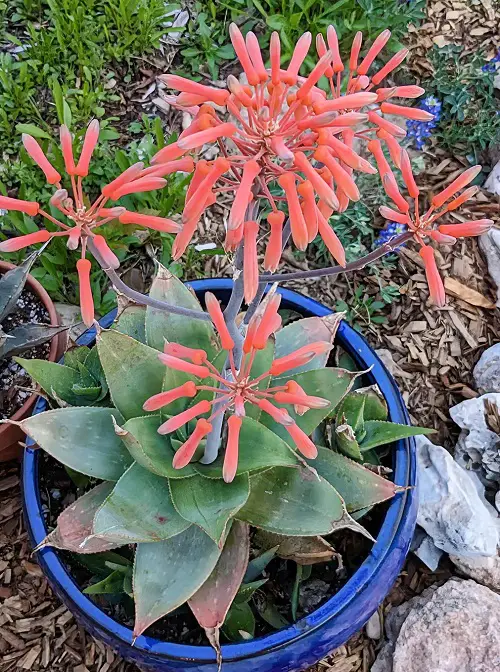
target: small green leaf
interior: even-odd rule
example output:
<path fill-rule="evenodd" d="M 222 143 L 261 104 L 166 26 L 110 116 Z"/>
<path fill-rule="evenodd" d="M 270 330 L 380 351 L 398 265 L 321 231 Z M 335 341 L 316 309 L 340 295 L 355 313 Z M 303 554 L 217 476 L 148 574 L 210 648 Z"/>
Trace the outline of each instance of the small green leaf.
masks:
<path fill-rule="evenodd" d="M 356 436 L 360 433 L 364 431 L 364 410 L 366 397 L 361 392 L 358 391 L 347 394 L 339 408 L 337 414 L 336 425 L 348 424 L 352 428 Z"/>
<path fill-rule="evenodd" d="M 234 603 L 227 614 L 225 621 L 222 627 L 222 631 L 227 638 L 231 641 L 239 641 L 252 639 L 255 633 L 255 617 L 249 604 L 245 602 L 243 603 Z"/>
<path fill-rule="evenodd" d="M 90 348 L 86 346 L 72 348 L 66 351 L 64 355 L 64 365 L 79 371 L 79 363 L 84 364 L 85 360 L 90 352 Z"/>
<path fill-rule="evenodd" d="M 266 578 L 241 585 L 234 599 L 234 603 L 239 604 L 244 603 L 249 601 L 257 590 L 261 587 L 267 583 L 268 579 Z"/>
<path fill-rule="evenodd" d="M 295 465 L 299 463 L 289 445 L 272 431 L 259 422 L 248 417 L 244 417 L 242 423 L 239 440 L 240 450 L 237 471 L 237 475 L 277 466 Z M 222 478 L 222 471 L 223 457 L 219 456 L 217 460 L 209 465 L 203 465 L 199 463 L 193 463 L 193 468 L 202 475 L 211 478 Z"/>
<path fill-rule="evenodd" d="M 279 545 L 271 548 L 250 561 L 246 572 L 243 581 L 247 583 L 255 580 L 259 576 L 260 576 L 267 566 L 276 555 Z"/>
<path fill-rule="evenodd" d="M 380 476 L 374 472 L 351 460 L 346 457 L 327 448 L 319 448 L 318 455 L 314 460 L 308 460 L 309 464 L 326 480 L 333 486 L 343 499 L 347 510 L 349 513 L 369 507 L 393 497 L 400 488 L 391 481 Z"/>
<path fill-rule="evenodd" d="M 190 524 L 179 515 L 172 504 L 169 490 L 168 479 L 160 477 L 143 468 L 137 464 L 133 464 L 123 475 L 98 511 L 94 519 L 93 534 L 122 543 L 155 542 L 173 537 L 187 529 Z"/>
<path fill-rule="evenodd" d="M 338 493 L 326 480 L 303 467 L 295 468 L 277 467 L 250 477 L 250 496 L 246 504 L 237 514 L 237 518 L 246 521 L 255 526 L 277 534 L 295 536 L 308 536 L 325 535 L 344 527 L 358 528 L 347 513 L 342 500 Z"/>
<path fill-rule="evenodd" d="M 114 429 L 113 418 L 119 423 L 123 423 L 123 418 L 116 409 L 96 407 L 77 407 L 51 410 L 29 417 L 21 422 L 22 429 L 44 450 L 66 466 L 87 475 L 104 480 L 117 481 L 133 461 Z"/>
<path fill-rule="evenodd" d="M 360 388 L 360 392 L 365 396 L 364 419 L 365 421 L 370 420 L 379 420 L 383 421 L 387 420 L 388 412 L 387 404 L 384 398 L 381 394 L 376 385 L 365 388 Z"/>
<path fill-rule="evenodd" d="M 344 423 L 336 425 L 334 437 L 332 439 L 336 444 L 339 450 L 345 455 L 357 461 L 362 461 L 363 457 L 353 429 L 350 425 L 344 422 Z M 345 419 L 343 415 L 340 419 L 341 421 Z"/>
<path fill-rule="evenodd" d="M 281 614 L 271 600 L 268 594 L 262 602 L 257 602 L 256 606 L 259 614 L 265 621 L 275 629 L 280 629 L 289 625 L 289 623 L 285 617 Z"/>
<path fill-rule="evenodd" d="M 142 407 L 144 403 L 148 398 L 161 391 L 164 373 L 164 367 L 158 359 L 158 352 L 152 348 L 134 339 L 115 330 L 107 330 L 100 333 L 97 338 L 97 344 L 100 361 L 104 370 L 112 401 L 123 416 L 127 419 L 144 415 Z"/>
<path fill-rule="evenodd" d="M 58 334 L 68 329 L 66 326 L 54 326 L 47 324 L 30 323 L 19 325 L 10 331 L 5 339 L 0 339 L 0 359 L 20 354 L 29 349 L 43 344 L 49 341 Z"/>
<path fill-rule="evenodd" d="M 122 428 L 116 428 L 117 432 L 132 456 L 141 466 L 157 475 L 170 478 L 185 478 L 195 473 L 191 464 L 181 469 L 173 469 L 172 462 L 175 454 L 169 435 L 160 435 L 157 431 L 162 421 L 159 415 L 149 415 L 144 417 L 132 418 L 125 423 Z"/>
<path fill-rule="evenodd" d="M 435 432 L 434 429 L 399 424 L 395 423 L 374 420 L 365 422 L 365 436 L 360 445 L 360 450 L 364 452 L 376 447 L 402 439 L 418 435 L 427 435 Z"/>
<path fill-rule="evenodd" d="M 133 580 L 136 614 L 133 637 L 138 637 L 154 622 L 173 611 L 190 599 L 209 577 L 217 562 L 222 550 L 197 526 L 192 525 L 184 532 L 168 540 L 155 543 L 141 543 L 137 545 L 134 567 L 134 576 Z"/>
<path fill-rule="evenodd" d="M 52 140 L 51 136 L 45 131 L 37 126 L 33 124 L 27 123 L 20 123 L 16 125 L 16 132 L 21 135 L 22 134 L 27 134 L 39 139 L 47 139 Z"/>
<path fill-rule="evenodd" d="M 83 590 L 84 594 L 92 595 L 105 594 L 120 594 L 124 592 L 124 574 L 120 571 L 116 570 L 112 572 L 105 578 L 100 581 L 89 586 Z"/>
<path fill-rule="evenodd" d="M 15 361 L 23 367 L 35 382 L 37 382 L 46 393 L 54 398 L 60 399 L 72 405 L 81 405 L 82 403 L 77 394 L 74 393 L 74 387 L 81 383 L 81 376 L 80 372 L 68 366 L 59 364 L 45 360 L 35 359 L 25 359 L 16 357 Z"/>
<path fill-rule="evenodd" d="M 148 344 L 157 350 L 163 351 L 165 340 L 178 343 L 190 347 L 204 349 L 211 359 L 216 340 L 214 330 L 211 322 L 187 317 L 152 308 L 148 305 L 146 313 L 146 335 Z M 195 310 L 201 310 L 201 306 L 192 292 L 176 277 L 160 264 L 158 264 L 158 269 L 149 294 L 153 298 L 162 300 L 174 305 Z"/>
<path fill-rule="evenodd" d="M 218 479 L 209 479 L 197 475 L 187 479 L 170 480 L 170 489 L 173 503 L 176 509 L 182 517 L 201 528 L 219 545 L 225 533 L 228 523 L 247 501 L 249 494 L 249 483 L 247 475 L 237 476 L 230 484 Z"/>

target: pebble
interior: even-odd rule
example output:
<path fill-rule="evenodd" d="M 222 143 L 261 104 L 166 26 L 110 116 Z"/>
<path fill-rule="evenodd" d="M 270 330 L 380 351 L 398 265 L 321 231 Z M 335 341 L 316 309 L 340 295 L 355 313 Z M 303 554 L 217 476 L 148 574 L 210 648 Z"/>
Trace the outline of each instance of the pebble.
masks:
<path fill-rule="evenodd" d="M 473 375 L 476 386 L 478 390 L 481 394 L 492 392 L 500 393 L 500 343 L 497 343 L 483 352 L 473 371 Z"/>

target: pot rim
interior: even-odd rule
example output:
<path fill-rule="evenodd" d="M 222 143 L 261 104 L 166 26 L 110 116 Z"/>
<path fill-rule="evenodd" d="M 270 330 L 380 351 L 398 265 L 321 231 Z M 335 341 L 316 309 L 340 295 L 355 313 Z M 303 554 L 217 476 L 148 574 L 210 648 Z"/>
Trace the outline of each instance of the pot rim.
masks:
<path fill-rule="evenodd" d="M 39 282 L 30 274 L 28 274 L 26 284 L 40 300 L 48 312 L 51 326 L 59 326 L 59 319 L 53 302 L 47 292 Z M 37 399 L 38 394 L 33 393 L 24 403 L 9 419 L 14 421 L 18 421 L 26 417 Z M 50 347 L 47 361 L 55 362 L 58 358 L 60 335 L 56 334 L 50 342 Z M 0 276 L 16 267 L 16 264 L 6 261 L 0 260 Z M 9 429 L 10 425 L 0 425 L 0 436 Z"/>
<path fill-rule="evenodd" d="M 320 628 L 354 604 L 355 599 L 367 589 L 380 572 L 387 557 L 391 555 L 391 571 L 395 578 L 406 556 L 415 525 L 417 498 L 415 487 L 410 487 L 395 495 L 390 504 L 375 543 L 363 563 L 342 588 L 320 607 L 290 626 L 264 636 L 240 643 L 222 645 L 222 658 L 227 663 L 247 660 L 291 644 Z M 133 644 L 132 630 L 107 615 L 80 590 L 54 549 L 47 547 L 38 551 L 38 559 L 50 581 L 56 584 L 73 604 L 104 633 L 123 644 Z M 377 383 L 388 404 L 390 421 L 409 424 L 409 417 L 404 402 L 394 380 L 379 358 L 361 335 L 342 320 L 335 341 L 364 369 L 372 368 L 367 375 L 373 383 Z M 38 452 L 32 448 L 34 442 L 28 438 L 23 464 L 23 501 L 26 524 L 33 544 L 38 545 L 47 534 L 38 490 Z M 174 661 L 193 661 L 200 664 L 212 664 L 216 661 L 215 652 L 211 647 L 165 642 L 142 634 L 134 642 L 133 649 L 137 655 L 155 655 L 162 659 Z M 394 483 L 404 486 L 414 486 L 416 482 L 415 441 L 411 438 L 395 442 Z M 334 312 L 318 302 L 292 290 L 277 288 L 286 304 L 294 304 L 307 316 L 325 316 Z M 229 291 L 233 282 L 225 277 L 191 281 L 186 284 L 195 291 Z M 354 608 L 353 615 L 355 628 L 349 630 L 349 635 L 359 629 L 371 614 Z M 91 328 L 78 339 L 78 345 L 89 345 L 95 338 L 95 328 Z M 116 315 L 116 309 L 100 320 L 101 326 L 108 329 Z M 46 402 L 39 399 L 34 413 L 43 412 Z M 400 560 L 394 564 L 394 550 Z"/>

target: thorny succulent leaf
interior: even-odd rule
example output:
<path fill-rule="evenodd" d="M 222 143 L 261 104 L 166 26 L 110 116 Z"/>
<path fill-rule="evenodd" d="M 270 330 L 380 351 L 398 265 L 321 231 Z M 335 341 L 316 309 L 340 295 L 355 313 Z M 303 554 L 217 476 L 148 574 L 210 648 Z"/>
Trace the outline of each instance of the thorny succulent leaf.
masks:
<path fill-rule="evenodd" d="M 16 327 L 7 334 L 0 344 L 0 358 L 12 357 L 32 348 L 43 344 L 49 341 L 55 336 L 60 333 L 67 330 L 68 326 L 54 326 L 46 324 L 34 323 L 28 323 Z"/>

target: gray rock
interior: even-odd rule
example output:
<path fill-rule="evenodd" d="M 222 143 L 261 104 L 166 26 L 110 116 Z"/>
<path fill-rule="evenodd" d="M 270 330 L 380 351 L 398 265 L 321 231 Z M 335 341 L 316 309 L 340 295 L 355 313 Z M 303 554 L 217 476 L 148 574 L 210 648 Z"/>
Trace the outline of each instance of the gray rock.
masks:
<path fill-rule="evenodd" d="M 500 667 L 500 596 L 483 586 L 469 580 L 452 579 L 439 588 L 431 587 L 420 595 L 390 612 L 386 621 L 386 633 L 389 641 L 382 649 L 370 672 L 496 672 Z"/>
<path fill-rule="evenodd" d="M 484 351 L 473 371 L 474 380 L 478 391 L 482 394 L 490 392 L 495 392 L 500 393 L 500 342 Z"/>
<path fill-rule="evenodd" d="M 500 307 L 500 229 L 492 229 L 487 233 L 478 237 L 479 245 L 486 259 L 489 273 L 497 287 L 497 303 L 496 305 Z"/>
<path fill-rule="evenodd" d="M 485 417 L 485 408 L 484 404 L 486 400 L 500 407 L 500 393 L 489 393 L 480 397 L 466 400 L 450 409 L 450 415 L 454 422 L 463 430 L 460 435 L 455 450 L 455 457 L 458 463 L 466 468 L 476 472 L 481 479 L 484 485 L 491 487 L 491 480 L 500 483 L 500 437 L 488 428 Z"/>
<path fill-rule="evenodd" d="M 450 555 L 450 559 L 454 564 L 459 574 L 466 576 L 485 586 L 494 590 L 500 591 L 500 556 L 470 558 L 458 557 Z"/>
<path fill-rule="evenodd" d="M 416 437 L 419 498 L 418 523 L 427 533 L 438 548 L 448 553 L 462 557 L 488 556 L 495 555 L 499 539 L 498 527 L 489 510 L 483 502 L 474 484 L 465 470 L 458 465 L 444 448 L 434 445 L 425 436 Z"/>
<path fill-rule="evenodd" d="M 492 193 L 500 196 L 500 162 L 499 160 L 493 168 L 483 186 L 483 188 Z M 494 84 L 495 88 L 500 88 L 500 74 L 495 77 Z"/>
<path fill-rule="evenodd" d="M 379 612 L 375 611 L 367 622 L 365 628 L 366 634 L 370 639 L 377 640 L 381 639 L 381 624 Z"/>
<path fill-rule="evenodd" d="M 440 560 L 444 553 L 444 551 L 437 547 L 430 536 L 424 532 L 417 545 L 412 550 L 415 555 L 432 571 L 435 571 L 438 567 Z"/>

